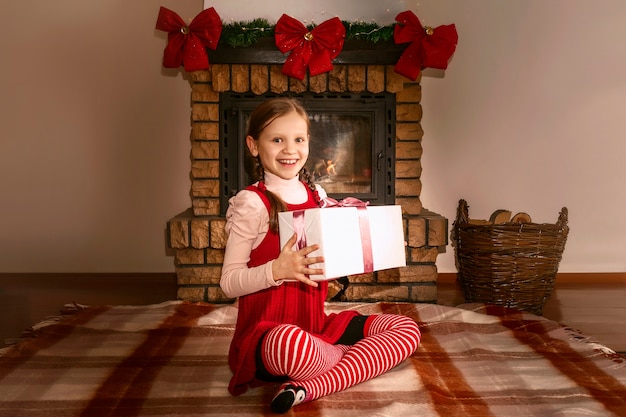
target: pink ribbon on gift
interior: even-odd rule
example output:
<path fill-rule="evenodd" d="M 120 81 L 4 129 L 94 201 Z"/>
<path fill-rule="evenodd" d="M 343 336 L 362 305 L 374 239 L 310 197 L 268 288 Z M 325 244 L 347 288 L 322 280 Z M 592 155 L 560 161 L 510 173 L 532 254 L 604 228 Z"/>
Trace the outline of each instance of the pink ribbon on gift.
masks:
<path fill-rule="evenodd" d="M 360 208 L 358 207 L 365 208 L 370 202 L 365 202 L 354 197 L 347 197 L 339 201 L 334 199 L 330 197 L 326 197 L 320 200 L 320 208 L 344 207 L 355 207 Z"/>
<path fill-rule="evenodd" d="M 329 197 L 326 197 L 321 200 L 320 204 L 320 208 L 346 207 L 356 207 L 359 218 L 359 224 L 361 235 L 363 255 L 364 273 L 368 273 L 373 271 L 373 262 L 372 245 L 369 224 L 369 220 L 366 208 L 369 204 L 369 202 L 365 202 L 353 197 L 347 197 L 340 201 L 334 199 Z"/>
<path fill-rule="evenodd" d="M 293 225 L 294 231 L 297 235 L 296 246 L 297 250 L 304 249 L 307 245 L 305 227 L 304 210 L 298 210 L 293 212 Z"/>

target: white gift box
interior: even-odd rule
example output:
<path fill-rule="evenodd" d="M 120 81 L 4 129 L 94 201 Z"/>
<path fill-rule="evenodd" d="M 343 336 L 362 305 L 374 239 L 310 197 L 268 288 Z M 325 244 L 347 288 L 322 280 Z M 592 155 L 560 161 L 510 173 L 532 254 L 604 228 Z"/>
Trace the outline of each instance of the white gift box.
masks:
<path fill-rule="evenodd" d="M 315 208 L 304 210 L 279 213 L 279 236 L 280 234 L 281 249 L 296 231 L 299 239 L 306 240 L 301 247 L 318 244 L 320 248 L 307 256 L 323 256 L 325 262 L 311 265 L 311 268 L 320 268 L 324 270 L 323 275 L 310 275 L 311 279 L 318 281 L 333 279 L 349 275 L 406 266 L 405 245 L 401 207 L 397 205 L 385 205 L 381 206 Z M 296 243 L 294 250 L 299 247 Z"/>

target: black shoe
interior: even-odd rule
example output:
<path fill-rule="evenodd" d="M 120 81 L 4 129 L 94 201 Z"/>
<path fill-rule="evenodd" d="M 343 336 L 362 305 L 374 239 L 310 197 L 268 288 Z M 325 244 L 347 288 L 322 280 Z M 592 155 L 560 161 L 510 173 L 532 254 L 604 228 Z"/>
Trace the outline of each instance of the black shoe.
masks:
<path fill-rule="evenodd" d="M 303 402 L 306 395 L 306 390 L 302 387 L 289 384 L 283 387 L 272 400 L 270 407 L 272 412 L 280 414 L 287 412 L 292 407 Z"/>

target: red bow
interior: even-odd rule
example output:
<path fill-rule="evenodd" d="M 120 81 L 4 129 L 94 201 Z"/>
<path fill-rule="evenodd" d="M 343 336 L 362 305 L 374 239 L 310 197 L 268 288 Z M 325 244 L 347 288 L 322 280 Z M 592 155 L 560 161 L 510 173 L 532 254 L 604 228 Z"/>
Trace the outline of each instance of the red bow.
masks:
<path fill-rule="evenodd" d="M 458 40 L 458 35 L 454 24 L 441 26 L 434 28 L 422 26 L 417 16 L 411 11 L 405 11 L 396 16 L 397 23 L 394 28 L 394 40 L 396 44 L 411 43 L 405 50 L 399 59 L 394 69 L 398 73 L 412 80 L 416 80 L 422 68 L 429 68 L 446 69 L 450 58 L 455 51 Z"/>
<path fill-rule="evenodd" d="M 156 25 L 156 29 L 168 32 L 168 43 L 164 51 L 163 66 L 167 68 L 178 68 L 183 64 L 186 71 L 193 71 L 207 69 L 210 65 L 205 47 L 215 50 L 221 34 L 222 26 L 221 19 L 213 7 L 202 11 L 187 26 L 180 16 L 167 8 L 161 7 L 159 13 Z"/>
<path fill-rule="evenodd" d="M 307 65 L 311 76 L 327 72 L 333 68 L 332 60 L 336 58 L 342 50 L 345 36 L 345 28 L 340 19 L 336 17 L 322 23 L 310 31 L 299 21 L 283 13 L 275 28 L 275 44 L 282 53 L 291 52 L 283 65 L 282 74 L 302 80 L 306 73 Z"/>

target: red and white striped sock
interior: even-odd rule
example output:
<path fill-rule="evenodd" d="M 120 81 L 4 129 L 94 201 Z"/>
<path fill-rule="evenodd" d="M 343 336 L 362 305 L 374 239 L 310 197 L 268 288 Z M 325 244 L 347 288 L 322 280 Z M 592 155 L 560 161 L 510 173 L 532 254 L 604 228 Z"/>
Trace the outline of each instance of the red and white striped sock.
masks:
<path fill-rule="evenodd" d="M 306 392 L 305 401 L 310 401 L 334 392 L 340 391 L 375 377 L 393 368 L 413 353 L 419 345 L 421 337 L 420 331 L 415 321 L 405 316 L 388 314 L 381 314 L 368 317 L 364 331 L 365 337 L 349 348 L 337 363 L 325 372 L 309 378 L 287 374 L 292 381 L 286 383 L 303 388 Z M 332 361 L 325 363 L 325 369 Z"/>
<path fill-rule="evenodd" d="M 262 342 L 263 362 L 267 370 L 272 374 L 281 376 L 285 375 L 294 380 L 304 380 L 312 378 L 325 372 L 339 362 L 349 347 L 344 345 L 334 345 L 324 341 L 294 325 L 284 324 L 275 327 L 268 331 Z"/>

